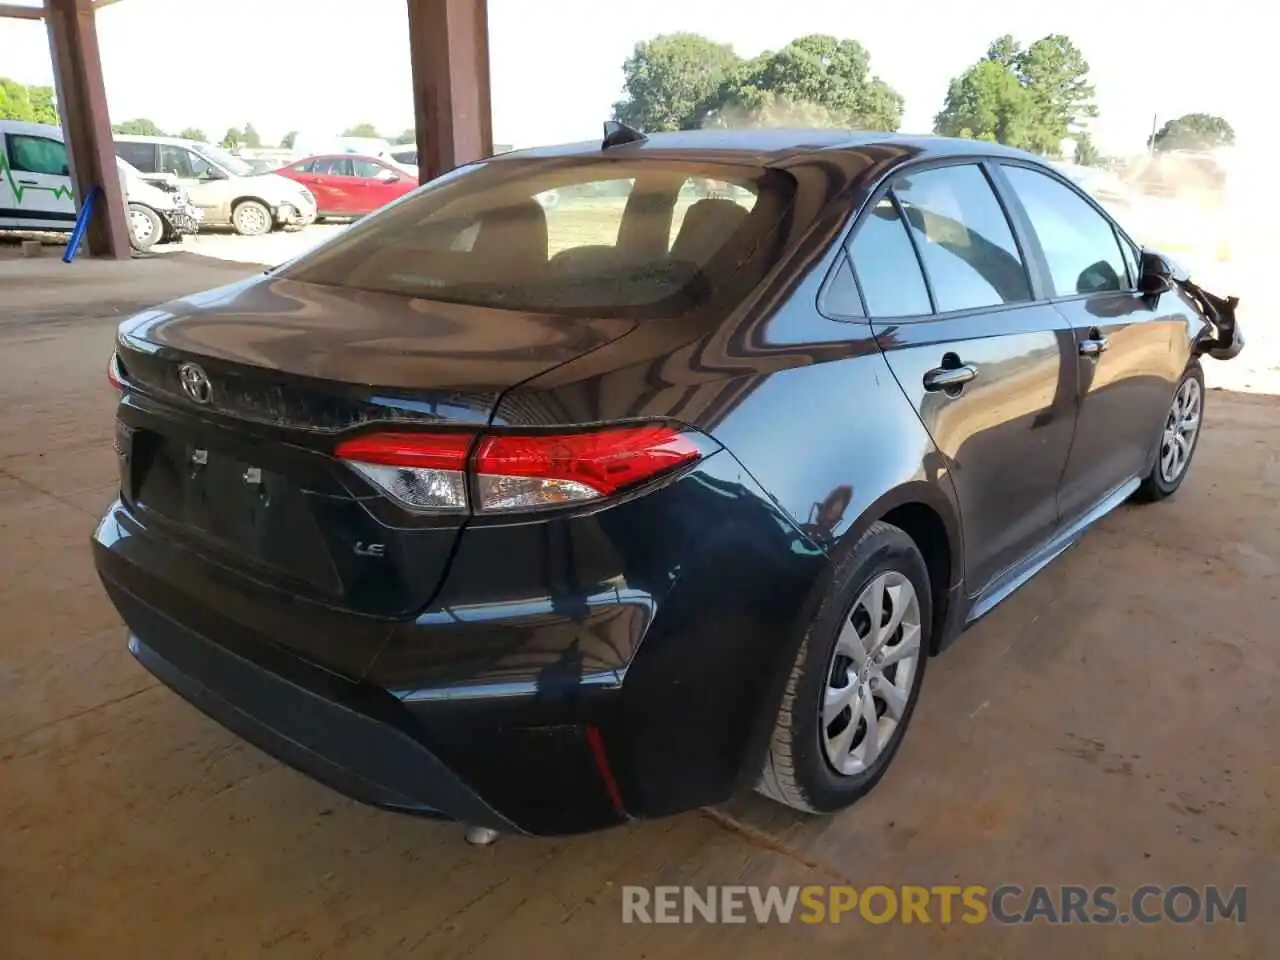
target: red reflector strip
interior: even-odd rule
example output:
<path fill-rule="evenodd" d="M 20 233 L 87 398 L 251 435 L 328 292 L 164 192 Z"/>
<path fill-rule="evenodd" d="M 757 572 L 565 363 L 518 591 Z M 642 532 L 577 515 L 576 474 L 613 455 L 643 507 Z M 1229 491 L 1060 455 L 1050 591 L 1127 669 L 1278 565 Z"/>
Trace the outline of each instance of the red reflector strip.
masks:
<path fill-rule="evenodd" d="M 117 355 L 113 352 L 110 356 L 107 367 L 107 375 L 110 383 L 116 390 L 124 391 L 124 385 L 120 375 L 119 363 Z"/>
<path fill-rule="evenodd" d="M 458 433 L 378 433 L 353 438 L 339 443 L 334 454 L 341 459 L 373 464 L 411 468 L 462 471 L 466 468 L 467 456 L 474 438 L 472 434 Z"/>
<path fill-rule="evenodd" d="M 609 763 L 602 736 L 596 726 L 587 726 L 586 735 L 591 752 L 604 786 L 617 813 L 624 818 L 628 816 L 618 784 Z"/>
<path fill-rule="evenodd" d="M 698 458 L 701 452 L 691 439 L 668 425 L 645 425 L 632 427 L 615 427 L 580 433 L 550 436 L 532 435 L 500 435 L 484 437 L 473 459 L 472 470 L 481 475 L 561 480 L 583 484 L 606 496 Z"/>

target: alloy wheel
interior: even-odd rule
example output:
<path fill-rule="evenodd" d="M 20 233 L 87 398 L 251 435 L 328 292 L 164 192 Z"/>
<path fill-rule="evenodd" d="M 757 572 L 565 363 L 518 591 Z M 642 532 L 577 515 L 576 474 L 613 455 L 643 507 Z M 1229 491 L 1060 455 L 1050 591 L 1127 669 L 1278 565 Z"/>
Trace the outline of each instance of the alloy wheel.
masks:
<path fill-rule="evenodd" d="M 1195 378 L 1187 377 L 1176 394 L 1167 418 L 1162 437 L 1160 460 L 1161 479 L 1168 485 L 1178 480 L 1188 465 L 1200 426 L 1202 409 L 1202 395 L 1200 383 Z"/>
<path fill-rule="evenodd" d="M 911 580 L 895 570 L 878 574 L 862 592 L 846 617 L 832 655 L 821 713 L 822 740 L 827 761 L 837 773 L 848 776 L 866 772 L 890 744 L 906 714 L 921 653 L 922 626 L 919 600 Z"/>

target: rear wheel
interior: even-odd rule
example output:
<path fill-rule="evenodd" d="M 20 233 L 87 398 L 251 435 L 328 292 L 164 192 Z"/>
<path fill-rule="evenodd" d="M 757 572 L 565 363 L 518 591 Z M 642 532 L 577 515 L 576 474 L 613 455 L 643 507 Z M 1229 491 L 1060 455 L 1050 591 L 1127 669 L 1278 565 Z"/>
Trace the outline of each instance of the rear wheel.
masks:
<path fill-rule="evenodd" d="M 245 200 L 236 205 L 232 215 L 232 224 L 238 234 L 246 236 L 259 236 L 270 232 L 272 225 L 272 219 L 270 211 L 263 203 L 253 200 Z"/>
<path fill-rule="evenodd" d="M 131 244 L 136 251 L 144 252 L 150 249 L 163 238 L 164 224 L 158 214 L 147 206 L 136 203 L 128 203 L 128 220 Z"/>
<path fill-rule="evenodd" d="M 928 569 L 915 543 L 902 529 L 877 521 L 839 564 L 828 594 L 808 630 L 793 665 L 757 789 L 766 796 L 799 810 L 823 813 L 849 806 L 874 787 L 887 769 L 901 743 L 918 697 L 928 659 L 932 610 Z"/>
<path fill-rule="evenodd" d="M 1161 500 L 1175 492 L 1185 479 L 1197 446 L 1203 417 L 1205 389 L 1202 369 L 1198 361 L 1193 361 L 1186 370 L 1175 392 L 1171 405 L 1161 429 L 1160 446 L 1153 466 L 1135 494 L 1135 499 L 1148 502 Z"/>

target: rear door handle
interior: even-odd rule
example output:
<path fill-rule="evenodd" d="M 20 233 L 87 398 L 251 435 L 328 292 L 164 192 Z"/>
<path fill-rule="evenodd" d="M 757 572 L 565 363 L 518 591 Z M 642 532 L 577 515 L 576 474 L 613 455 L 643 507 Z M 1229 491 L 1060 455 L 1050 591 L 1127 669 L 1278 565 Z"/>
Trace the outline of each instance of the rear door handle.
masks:
<path fill-rule="evenodd" d="M 923 381 L 924 388 L 929 391 L 948 390 L 954 390 L 959 388 L 976 378 L 978 371 L 976 366 L 969 364 L 958 364 L 960 365 L 938 367 L 930 370 L 924 374 Z"/>
<path fill-rule="evenodd" d="M 1092 357 L 1097 357 L 1109 348 L 1109 340 L 1104 336 L 1082 340 L 1079 345 L 1079 352 L 1081 356 Z"/>
<path fill-rule="evenodd" d="M 35 186 L 39 185 L 37 181 L 25 179 L 18 179 L 18 184 L 26 186 Z"/>

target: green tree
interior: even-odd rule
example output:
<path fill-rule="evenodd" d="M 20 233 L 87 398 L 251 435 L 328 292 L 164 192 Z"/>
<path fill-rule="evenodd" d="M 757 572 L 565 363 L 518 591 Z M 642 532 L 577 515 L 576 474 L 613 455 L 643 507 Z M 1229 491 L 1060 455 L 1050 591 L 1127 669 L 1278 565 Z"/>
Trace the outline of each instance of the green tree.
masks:
<path fill-rule="evenodd" d="M 34 121 L 35 116 L 28 88 L 24 85 L 5 77 L 0 77 L 0 119 L 4 119 L 30 122 Z"/>
<path fill-rule="evenodd" d="M 256 149 L 261 147 L 261 137 L 251 123 L 246 123 L 243 129 L 242 142 L 243 146 Z"/>
<path fill-rule="evenodd" d="M 990 44 L 985 59 L 999 64 L 1010 70 L 1016 70 L 1019 60 L 1023 53 L 1021 46 L 1012 35 L 1006 34 L 998 38 Z"/>
<path fill-rule="evenodd" d="M 232 127 L 227 130 L 220 142 L 221 146 L 227 149 L 235 149 L 243 142 L 243 133 L 240 129 Z"/>
<path fill-rule="evenodd" d="M 409 144 L 416 143 L 416 128 L 407 128 L 397 136 L 393 142 L 396 144 Z"/>
<path fill-rule="evenodd" d="M 152 120 L 145 118 L 137 118 L 117 124 L 112 127 L 114 133 L 139 136 L 165 136 L 164 132 Z"/>
<path fill-rule="evenodd" d="M 181 130 L 178 136 L 183 139 L 201 142 L 207 142 L 207 137 L 205 133 L 201 128 L 192 127 L 188 127 Z"/>
<path fill-rule="evenodd" d="M 1103 157 L 1088 132 L 1082 132 L 1075 137 L 1076 144 L 1074 158 L 1076 163 L 1086 166 L 1100 166 L 1103 162 Z"/>
<path fill-rule="evenodd" d="M 60 121 L 55 101 L 55 89 L 50 86 L 34 85 L 27 88 L 32 108 L 34 122 L 52 125 L 58 125 Z"/>
<path fill-rule="evenodd" d="M 776 104 L 786 104 L 796 111 L 796 119 L 808 126 L 827 114 L 826 127 L 849 127 L 895 131 L 902 122 L 902 96 L 870 72 L 870 55 L 860 42 L 815 33 L 792 41 L 775 54 L 765 54 L 752 61 L 742 80 L 742 85 L 764 94 Z M 741 87 L 730 96 L 728 103 L 749 101 Z"/>
<path fill-rule="evenodd" d="M 641 130 L 655 132 L 697 127 L 710 102 L 717 98 L 729 77 L 741 64 L 731 46 L 716 43 L 697 34 L 675 33 L 655 37 L 637 44 L 632 54 L 623 64 L 624 98 L 613 105 L 615 119 Z"/>
<path fill-rule="evenodd" d="M 1093 86 L 1088 80 L 1089 66 L 1082 53 L 1066 35 L 1051 34 L 1033 43 L 1016 61 L 1015 69 L 1021 81 L 1036 102 L 1037 112 L 1033 148 L 1042 153 L 1051 154 L 1058 152 L 1060 141 L 1080 129 L 1084 121 L 1097 115 Z"/>
<path fill-rule="evenodd" d="M 736 115 L 749 123 L 764 121 L 767 125 L 828 126 L 864 128 L 893 131 L 900 126 L 904 99 L 881 79 L 871 74 L 869 53 L 858 41 L 825 35 L 810 35 L 796 39 L 777 52 L 767 52 L 734 71 L 722 87 L 714 108 L 717 117 L 732 124 Z"/>
<path fill-rule="evenodd" d="M 1083 137 L 1085 122 L 1097 114 L 1087 60 L 1067 36 L 1055 34 L 1042 38 L 1024 50 L 1011 35 L 1004 35 L 991 42 L 985 57 L 950 83 L 942 111 L 935 118 L 935 133 L 993 141 L 1053 156 L 1059 153 L 1062 141 L 1070 136 Z"/>
<path fill-rule="evenodd" d="M 284 149 L 293 149 L 295 143 L 299 134 L 298 131 L 289 131 L 282 139 L 279 146 Z"/>
<path fill-rule="evenodd" d="M 1147 142 L 1156 152 L 1183 149 L 1203 150 L 1235 143 L 1235 133 L 1230 123 L 1221 117 L 1203 113 L 1193 113 L 1184 115 L 1167 122 Z"/>
<path fill-rule="evenodd" d="M 378 138 L 379 136 L 376 126 L 370 123 L 359 123 L 346 129 L 342 134 L 343 137 L 372 138 Z"/>
<path fill-rule="evenodd" d="M 1035 104 L 1030 94 L 1010 69 L 994 59 L 983 59 L 950 82 L 943 110 L 935 117 L 934 128 L 939 135 L 1001 143 L 1028 150 L 1034 142 Z"/>

